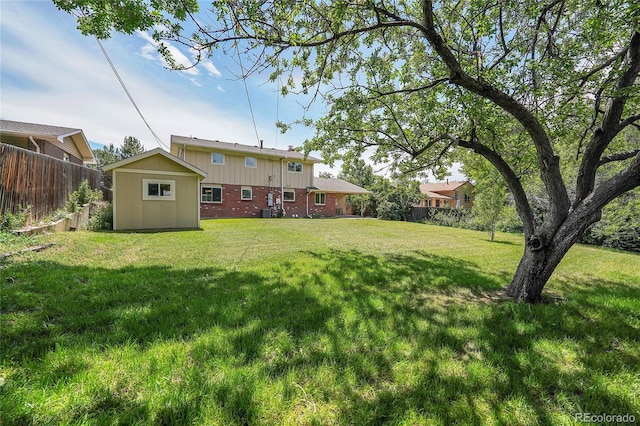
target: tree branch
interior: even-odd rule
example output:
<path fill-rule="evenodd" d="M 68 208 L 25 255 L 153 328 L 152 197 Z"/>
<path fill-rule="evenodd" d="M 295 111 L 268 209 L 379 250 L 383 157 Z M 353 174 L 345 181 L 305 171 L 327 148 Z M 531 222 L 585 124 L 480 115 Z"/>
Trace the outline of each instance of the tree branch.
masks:
<path fill-rule="evenodd" d="M 640 32 L 634 31 L 631 37 L 623 65 L 627 68 L 620 76 L 616 85 L 614 96 L 608 100 L 600 126 L 595 132 L 585 150 L 578 174 L 576 197 L 574 201 L 574 207 L 588 196 L 595 186 L 595 179 L 602 154 L 606 148 L 623 127 L 622 123 L 628 124 L 634 122 L 633 116 L 621 123 L 621 119 L 628 96 L 625 89 L 632 86 L 637 78 L 640 71 Z"/>
<path fill-rule="evenodd" d="M 501 174 L 504 178 L 516 202 L 516 208 L 524 226 L 525 233 L 525 237 L 528 238 L 534 234 L 534 229 L 535 225 L 534 216 L 526 194 L 517 176 L 506 161 L 496 152 L 488 147 L 478 142 L 472 140 L 468 141 L 461 140 L 452 136 L 448 136 L 456 141 L 459 146 L 470 149 L 487 159 Z"/>
<path fill-rule="evenodd" d="M 635 150 L 613 154 L 608 156 L 602 157 L 599 162 L 597 166 L 601 166 L 610 162 L 623 161 L 632 158 L 640 152 L 640 148 Z"/>
<path fill-rule="evenodd" d="M 461 66 L 435 29 L 432 1 L 423 0 L 424 25 L 422 31 L 428 41 L 441 58 L 451 73 L 450 79 L 451 83 L 462 87 L 494 103 L 511 115 L 522 125 L 531 138 L 537 152 L 539 164 L 541 165 L 541 177 L 551 201 L 548 229 L 555 230 L 567 216 L 570 203 L 568 195 L 559 167 L 559 158 L 554 152 L 548 136 L 543 126 L 531 112 L 513 98 L 484 81 L 474 79 L 462 70 Z"/>

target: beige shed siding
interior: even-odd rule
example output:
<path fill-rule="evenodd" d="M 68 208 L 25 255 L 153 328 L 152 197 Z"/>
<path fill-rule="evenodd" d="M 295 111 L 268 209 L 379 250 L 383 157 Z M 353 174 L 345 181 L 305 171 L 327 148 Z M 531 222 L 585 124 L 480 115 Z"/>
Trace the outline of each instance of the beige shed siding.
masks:
<path fill-rule="evenodd" d="M 114 229 L 119 230 L 152 229 L 185 228 L 197 228 L 199 215 L 198 188 L 198 176 L 164 175 L 160 178 L 158 174 L 150 173 L 134 173 L 115 169 L 114 174 L 114 183 L 117 187 L 114 200 L 116 214 Z M 142 200 L 142 179 L 162 179 L 175 181 L 175 200 Z M 184 172 L 184 168 L 163 158 L 153 157 L 131 164 L 132 168 L 139 168 L 148 160 L 166 160 L 165 168 L 178 166 L 178 172 Z"/>
<path fill-rule="evenodd" d="M 281 187 L 281 164 L 280 159 L 273 159 L 257 157 L 257 168 L 245 167 L 245 155 L 238 155 L 225 153 L 224 165 L 216 165 L 211 163 L 211 152 L 187 150 L 185 154 L 185 161 L 206 172 L 208 176 L 202 183 L 243 185 L 252 186 L 264 186 Z M 286 167 L 287 160 L 283 160 L 284 176 L 284 187 L 305 188 L 312 185 L 313 177 L 313 165 L 309 163 L 303 163 L 303 173 L 293 173 L 287 172 Z M 271 183 L 268 176 L 272 176 Z"/>

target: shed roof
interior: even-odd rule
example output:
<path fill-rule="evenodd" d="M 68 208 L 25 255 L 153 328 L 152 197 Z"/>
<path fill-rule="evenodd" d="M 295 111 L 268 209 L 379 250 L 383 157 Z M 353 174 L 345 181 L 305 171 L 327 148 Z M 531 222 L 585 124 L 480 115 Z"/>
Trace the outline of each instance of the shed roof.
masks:
<path fill-rule="evenodd" d="M 0 133 L 22 136 L 26 138 L 31 137 L 42 139 L 56 140 L 64 144 L 64 137 L 71 137 L 83 157 L 82 160 L 86 163 L 96 163 L 95 157 L 89 143 L 81 129 L 32 123 L 8 120 L 0 120 Z"/>
<path fill-rule="evenodd" d="M 185 145 L 202 148 L 209 150 L 217 150 L 227 152 L 241 153 L 274 158 L 285 159 L 295 159 L 315 163 L 319 163 L 323 160 L 311 156 L 307 156 L 301 152 L 293 150 L 285 150 L 265 147 L 261 148 L 258 146 L 245 145 L 236 143 L 224 142 L 216 140 L 210 140 L 193 137 L 187 137 L 175 135 L 171 135 L 172 152 L 174 143 L 176 146 Z"/>
<path fill-rule="evenodd" d="M 138 154 L 138 155 L 121 160 L 115 162 L 104 166 L 103 171 L 112 171 L 112 170 L 150 157 L 156 155 L 160 155 L 176 163 L 200 176 L 200 180 L 207 177 L 207 173 L 177 157 L 167 152 L 160 148 L 155 148 L 155 149 Z"/>
<path fill-rule="evenodd" d="M 333 193 L 354 194 L 369 194 L 372 192 L 349 182 L 341 179 L 326 178 L 314 177 L 314 185 L 318 191 L 321 191 Z"/>

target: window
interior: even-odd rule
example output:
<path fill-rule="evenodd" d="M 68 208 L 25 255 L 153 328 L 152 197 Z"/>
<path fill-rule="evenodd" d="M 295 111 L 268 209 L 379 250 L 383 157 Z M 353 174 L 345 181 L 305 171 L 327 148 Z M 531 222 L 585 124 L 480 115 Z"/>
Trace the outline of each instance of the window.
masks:
<path fill-rule="evenodd" d="M 315 204 L 318 205 L 325 205 L 326 203 L 326 194 L 324 193 L 316 192 L 315 195 Z"/>
<path fill-rule="evenodd" d="M 252 200 L 252 188 L 250 187 L 242 187 L 241 190 L 241 199 L 244 200 Z"/>
<path fill-rule="evenodd" d="M 254 157 L 245 157 L 245 167 L 252 168 L 256 168 L 257 166 L 257 159 Z"/>
<path fill-rule="evenodd" d="M 201 186 L 201 202 L 206 203 L 222 203 L 222 188 L 219 186 Z"/>
<path fill-rule="evenodd" d="M 298 162 L 288 162 L 287 165 L 287 171 L 290 172 L 298 173 L 302 173 L 302 167 L 303 169 L 302 163 Z"/>
<path fill-rule="evenodd" d="M 288 201 L 291 202 L 295 201 L 295 190 L 291 189 L 284 189 L 283 198 L 284 201 Z"/>
<path fill-rule="evenodd" d="M 469 194 L 464 194 L 464 201 L 468 203 L 471 201 L 470 196 Z"/>
<path fill-rule="evenodd" d="M 142 179 L 143 191 L 143 200 L 175 200 L 175 180 Z"/>
<path fill-rule="evenodd" d="M 215 153 L 214 151 L 211 156 L 211 160 L 212 164 L 223 165 L 224 165 L 224 161 L 225 159 L 224 154 L 220 153 Z"/>
<path fill-rule="evenodd" d="M 435 200 L 435 207 L 440 207 L 440 200 Z"/>

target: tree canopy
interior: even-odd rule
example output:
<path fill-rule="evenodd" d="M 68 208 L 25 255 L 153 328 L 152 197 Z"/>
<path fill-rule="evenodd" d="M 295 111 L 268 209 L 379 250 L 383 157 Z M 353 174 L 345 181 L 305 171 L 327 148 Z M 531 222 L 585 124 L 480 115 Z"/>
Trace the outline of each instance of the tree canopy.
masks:
<path fill-rule="evenodd" d="M 306 150 L 320 150 L 327 160 L 370 153 L 372 160 L 389 163 L 398 171 L 419 173 L 427 169 L 442 170 L 464 150 L 483 156 L 502 175 L 513 197 L 524 228 L 526 243 L 522 260 L 506 293 L 517 300 L 540 301 L 542 289 L 563 256 L 592 223 L 599 221 L 604 205 L 640 184 L 640 145 L 637 137 L 640 103 L 637 79 L 640 68 L 640 4 L 630 0 L 529 0 L 393 1 L 375 0 L 303 1 L 283 0 L 212 1 L 212 22 L 196 15 L 191 1 L 184 10 L 197 29 L 191 34 L 184 34 L 178 22 L 185 16 L 178 10 L 183 1 L 152 2 L 146 13 L 104 15 L 105 4 L 133 4 L 135 12 L 145 1 L 112 2 L 54 0 L 64 10 L 76 10 L 82 32 L 105 36 L 108 28 L 126 32 L 135 27 L 149 28 L 148 16 L 164 10 L 162 26 L 155 26 L 155 37 L 186 44 L 202 55 L 209 55 L 215 48 L 235 49 L 253 62 L 248 72 L 269 72 L 272 78 L 285 78 L 284 92 L 303 92 L 328 105 L 329 112 L 314 123 L 317 135 L 306 143 Z M 539 180 L 547 202 L 543 218 L 537 222 L 525 186 L 528 180 Z"/>

